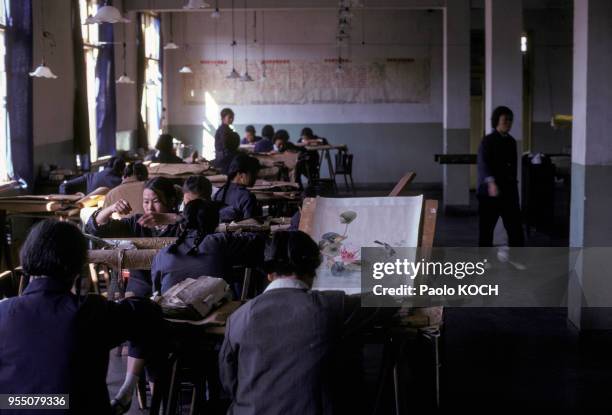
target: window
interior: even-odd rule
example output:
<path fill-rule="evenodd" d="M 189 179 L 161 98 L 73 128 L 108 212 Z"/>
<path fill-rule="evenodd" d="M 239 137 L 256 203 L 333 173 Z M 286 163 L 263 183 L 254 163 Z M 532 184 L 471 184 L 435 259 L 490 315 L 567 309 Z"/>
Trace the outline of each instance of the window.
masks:
<path fill-rule="evenodd" d="M 8 151 L 9 144 L 9 126 L 7 108 L 7 80 L 5 63 L 6 47 L 5 41 L 6 23 L 6 15 L 5 13 L 8 8 L 8 0 L 0 0 L 0 182 L 4 182 L 9 180 L 9 163 L 10 151 Z"/>
<path fill-rule="evenodd" d="M 146 127 L 149 146 L 154 147 L 161 129 L 160 123 L 162 112 L 162 77 L 160 65 L 160 20 L 154 14 L 144 13 L 141 21 L 144 41 L 145 61 L 145 82 L 141 107 L 141 115 Z"/>
<path fill-rule="evenodd" d="M 95 69 L 99 49 L 98 42 L 98 25 L 85 25 L 84 23 L 89 15 L 95 15 L 98 7 L 96 0 L 79 0 L 79 4 L 84 50 L 86 69 L 87 91 L 90 139 L 90 158 L 92 162 L 97 160 L 97 135 L 96 112 L 96 101 L 97 85 Z"/>

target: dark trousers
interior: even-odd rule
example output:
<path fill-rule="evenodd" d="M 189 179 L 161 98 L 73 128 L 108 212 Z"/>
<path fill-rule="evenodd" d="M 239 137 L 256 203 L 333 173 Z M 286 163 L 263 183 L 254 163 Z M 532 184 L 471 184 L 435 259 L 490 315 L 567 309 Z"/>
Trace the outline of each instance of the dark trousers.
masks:
<path fill-rule="evenodd" d="M 501 196 L 497 197 L 479 196 L 479 246 L 484 247 L 493 247 L 493 242 L 494 230 L 499 217 L 502 217 L 503 224 L 508 236 L 508 242 L 510 247 L 519 247 L 524 246 L 524 235 L 522 225 L 521 214 L 517 194 L 516 196 L 506 197 Z"/>

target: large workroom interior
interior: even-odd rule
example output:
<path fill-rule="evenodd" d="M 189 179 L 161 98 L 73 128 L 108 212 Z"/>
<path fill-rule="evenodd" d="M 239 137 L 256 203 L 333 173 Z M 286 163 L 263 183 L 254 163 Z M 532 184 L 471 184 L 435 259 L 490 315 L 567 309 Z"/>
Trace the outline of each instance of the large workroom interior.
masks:
<path fill-rule="evenodd" d="M 612 140 L 608 131 L 612 120 L 612 1 L 595 0 L 0 0 L 0 413 L 133 414 L 390 414 L 542 410 L 559 413 L 612 413 L 612 282 Z"/>

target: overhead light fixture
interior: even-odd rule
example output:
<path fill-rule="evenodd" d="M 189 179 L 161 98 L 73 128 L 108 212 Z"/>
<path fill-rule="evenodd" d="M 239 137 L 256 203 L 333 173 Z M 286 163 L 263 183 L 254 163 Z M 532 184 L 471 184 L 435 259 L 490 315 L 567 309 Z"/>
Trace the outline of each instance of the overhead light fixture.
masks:
<path fill-rule="evenodd" d="M 46 41 L 49 40 L 51 49 L 55 46 L 55 41 L 53 35 L 45 29 L 44 15 L 44 8 L 43 1 L 40 1 L 41 30 L 42 32 L 42 48 L 43 55 L 41 64 L 37 67 L 31 72 L 28 74 L 32 77 L 39 78 L 56 79 L 58 78 L 46 64 L 45 51 L 46 53 Z"/>
<path fill-rule="evenodd" d="M 247 82 L 254 82 L 253 78 L 249 75 L 248 70 L 248 51 L 247 28 L 247 0 L 245 0 L 244 7 L 245 11 L 244 22 L 244 33 L 245 41 L 244 45 L 245 49 L 245 70 L 243 74 L 240 78 L 240 81 Z"/>
<path fill-rule="evenodd" d="M 34 71 L 28 74 L 32 77 L 41 78 L 56 79 L 58 78 L 51 70 L 46 64 L 44 58 L 41 64 L 37 67 L 36 67 Z"/>
<path fill-rule="evenodd" d="M 182 8 L 188 10 L 201 9 L 208 8 L 211 6 L 210 5 L 202 0 L 189 0 L 187 4 Z"/>
<path fill-rule="evenodd" d="M 216 0 L 215 3 L 215 8 L 213 12 L 211 14 L 211 18 L 216 19 L 220 18 L 221 15 L 220 12 L 218 5 L 218 0 Z"/>
<path fill-rule="evenodd" d="M 232 0 L 231 8 L 232 42 L 231 46 L 232 48 L 232 69 L 230 73 L 225 79 L 240 79 L 240 74 L 236 71 L 235 66 L 236 52 L 236 48 L 237 44 L 235 36 L 235 30 L 234 7 L 234 0 Z"/>
<path fill-rule="evenodd" d="M 126 43 L 124 40 L 123 45 L 123 55 L 122 53 L 123 59 L 123 73 L 116 81 L 117 84 L 134 84 L 134 81 L 130 79 L 128 75 L 127 76 L 126 59 Z M 125 32 L 124 35 L 125 37 Z"/>
<path fill-rule="evenodd" d="M 526 35 L 522 35 L 521 38 L 521 51 L 522 53 L 526 53 L 528 50 L 528 39 Z"/>
<path fill-rule="evenodd" d="M 192 74 L 193 72 L 190 66 L 186 65 L 185 65 L 179 69 L 179 73 L 184 74 Z"/>
<path fill-rule="evenodd" d="M 173 15 L 174 14 L 170 13 L 170 29 L 169 27 L 170 37 L 169 42 L 162 48 L 165 50 L 172 50 L 179 49 L 179 46 L 175 43 L 173 41 Z"/>
<path fill-rule="evenodd" d="M 94 16 L 90 16 L 85 20 L 85 24 L 94 24 L 109 23 L 113 24 L 118 23 L 128 23 L 131 21 L 123 17 L 118 9 L 112 6 L 106 5 L 98 9 Z"/>
<path fill-rule="evenodd" d="M 117 84 L 134 84 L 135 82 L 129 78 L 129 76 L 125 73 L 121 75 L 116 81 Z"/>
<path fill-rule="evenodd" d="M 240 79 L 241 77 L 239 73 L 237 72 L 235 68 L 232 68 L 232 70 L 228 76 L 227 75 L 226 79 Z"/>
<path fill-rule="evenodd" d="M 247 82 L 252 82 L 255 80 L 249 75 L 248 71 L 244 71 L 246 72 L 240 77 L 240 81 Z"/>

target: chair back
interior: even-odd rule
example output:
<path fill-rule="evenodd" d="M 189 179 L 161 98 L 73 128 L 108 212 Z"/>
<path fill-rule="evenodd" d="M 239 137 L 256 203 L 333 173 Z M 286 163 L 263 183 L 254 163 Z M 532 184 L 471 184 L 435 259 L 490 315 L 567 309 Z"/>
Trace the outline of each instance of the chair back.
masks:
<path fill-rule="evenodd" d="M 335 156 L 335 173 L 338 174 L 348 175 L 352 175 L 353 155 L 345 151 L 339 151 Z"/>

